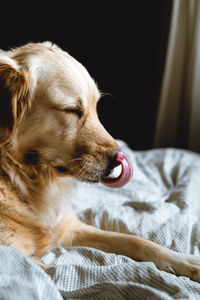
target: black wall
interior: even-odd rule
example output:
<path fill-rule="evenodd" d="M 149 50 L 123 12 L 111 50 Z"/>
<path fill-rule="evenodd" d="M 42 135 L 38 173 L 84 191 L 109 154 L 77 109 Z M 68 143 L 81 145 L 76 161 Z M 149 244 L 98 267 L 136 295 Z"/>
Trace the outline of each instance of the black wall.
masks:
<path fill-rule="evenodd" d="M 118 0 L 98 1 L 68 1 L 50 1 L 45 4 L 29 1 L 19 9 L 19 3 L 13 1 L 4 9 L 2 8 L 0 24 L 1 28 L 0 49 L 6 49 L 21 45 L 30 41 L 42 41 L 49 40 L 57 44 L 85 65 L 92 76 L 97 82 L 101 91 L 111 95 L 104 96 L 98 107 L 100 119 L 109 132 L 116 138 L 124 139 L 132 149 L 147 149 L 152 147 L 158 97 L 163 64 L 165 35 L 167 30 L 163 30 L 163 21 L 165 17 L 166 0 L 154 0 L 122 1 Z"/>

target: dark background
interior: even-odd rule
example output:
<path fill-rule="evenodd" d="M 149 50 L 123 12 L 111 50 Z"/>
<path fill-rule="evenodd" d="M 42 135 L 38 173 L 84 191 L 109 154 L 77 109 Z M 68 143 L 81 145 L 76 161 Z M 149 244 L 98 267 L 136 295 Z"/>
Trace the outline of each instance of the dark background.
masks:
<path fill-rule="evenodd" d="M 19 6 L 19 2 L 9 3 L 6 8 L 1 7 L 1 22 L 0 49 L 7 49 L 18 46 L 31 41 L 36 42 L 49 40 L 57 44 L 81 62 L 88 70 L 97 83 L 101 91 L 109 94 L 102 98 L 98 106 L 99 116 L 106 129 L 116 138 L 124 139 L 132 149 L 139 150 L 152 148 L 160 84 L 162 76 L 166 46 L 171 0 L 154 0 L 122 1 L 118 0 L 98 1 L 68 1 L 52 1 L 39 3 L 32 1 L 26 1 L 24 5 Z"/>

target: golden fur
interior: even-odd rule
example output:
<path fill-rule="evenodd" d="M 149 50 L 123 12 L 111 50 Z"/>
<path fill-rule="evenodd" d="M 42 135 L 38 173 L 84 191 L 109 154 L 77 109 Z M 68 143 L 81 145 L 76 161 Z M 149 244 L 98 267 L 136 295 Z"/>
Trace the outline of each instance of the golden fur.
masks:
<path fill-rule="evenodd" d="M 34 259 L 37 259 L 54 247 L 58 245 L 68 246 L 79 245 L 95 247 L 111 252 L 120 253 L 137 260 L 154 262 L 158 268 L 181 275 L 187 276 L 200 282 L 200 258 L 186 256 L 164 248 L 154 243 L 134 236 L 100 230 L 82 223 L 75 215 L 69 205 L 71 178 L 91 182 L 97 182 L 108 174 L 108 167 L 114 155 L 119 148 L 117 144 L 100 123 L 96 110 L 96 104 L 100 97 L 100 93 L 95 83 L 84 67 L 68 54 L 55 45 L 45 41 L 45 43 L 28 44 L 19 48 L 4 52 L 0 51 L 0 229 L 0 243 L 16 248 Z"/>

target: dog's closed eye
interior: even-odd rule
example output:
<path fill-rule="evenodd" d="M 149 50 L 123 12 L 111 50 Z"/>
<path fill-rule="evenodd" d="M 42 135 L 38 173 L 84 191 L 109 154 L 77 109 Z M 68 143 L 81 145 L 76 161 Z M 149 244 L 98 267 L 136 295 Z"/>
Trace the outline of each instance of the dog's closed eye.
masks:
<path fill-rule="evenodd" d="M 71 113 L 76 114 L 80 119 L 83 115 L 83 111 L 79 108 L 67 108 L 63 110 L 67 113 Z"/>

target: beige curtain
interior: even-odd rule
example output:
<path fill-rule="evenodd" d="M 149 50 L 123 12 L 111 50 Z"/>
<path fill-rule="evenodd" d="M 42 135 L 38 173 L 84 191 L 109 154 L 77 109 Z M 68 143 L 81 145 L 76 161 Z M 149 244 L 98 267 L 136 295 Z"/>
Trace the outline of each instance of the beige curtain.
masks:
<path fill-rule="evenodd" d="M 154 147 L 177 147 L 186 148 L 191 150 L 200 152 L 200 0 L 173 0 L 171 19 L 167 52 L 163 77 L 160 96 L 160 101 L 158 111 L 155 134 Z"/>

